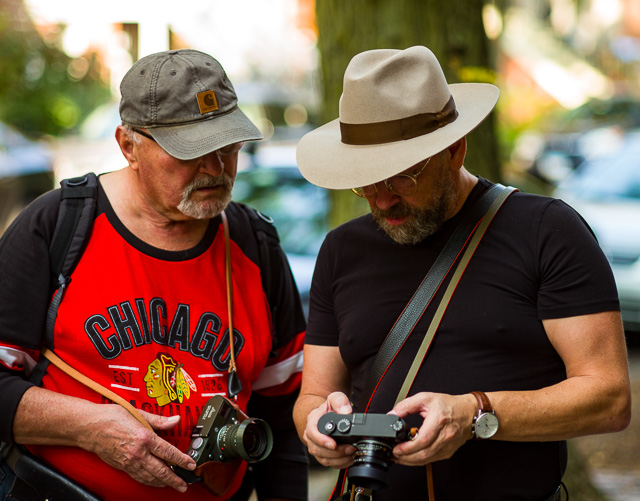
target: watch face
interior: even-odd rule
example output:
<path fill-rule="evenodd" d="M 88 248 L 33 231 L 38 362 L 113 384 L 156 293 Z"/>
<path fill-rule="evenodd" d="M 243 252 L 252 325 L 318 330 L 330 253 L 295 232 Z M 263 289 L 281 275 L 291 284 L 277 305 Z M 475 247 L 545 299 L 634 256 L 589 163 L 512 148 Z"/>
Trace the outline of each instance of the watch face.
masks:
<path fill-rule="evenodd" d="M 498 428 L 498 420 L 495 414 L 489 413 L 484 413 L 476 420 L 475 427 L 475 432 L 477 437 L 482 439 L 486 439 L 492 437 L 497 432 Z"/>

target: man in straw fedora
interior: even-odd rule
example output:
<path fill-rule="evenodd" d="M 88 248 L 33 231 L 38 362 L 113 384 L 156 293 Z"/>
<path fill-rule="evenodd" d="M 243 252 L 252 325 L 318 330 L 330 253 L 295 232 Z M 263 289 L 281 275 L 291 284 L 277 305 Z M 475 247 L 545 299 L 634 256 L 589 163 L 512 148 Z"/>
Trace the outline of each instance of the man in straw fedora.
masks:
<path fill-rule="evenodd" d="M 567 462 L 566 438 L 623 430 L 630 421 L 630 392 L 625 343 L 615 284 L 608 264 L 586 222 L 561 200 L 517 192 L 508 197 L 487 228 L 488 218 L 477 224 L 485 233 L 467 264 L 457 267 L 474 239 L 453 256 L 453 265 L 426 310 L 417 316 L 417 325 L 380 370 L 377 354 L 424 278 L 447 243 L 495 185 L 471 173 L 463 164 L 467 146 L 466 137 L 494 108 L 500 91 L 493 85 L 476 83 L 448 84 L 436 57 L 428 48 L 419 46 L 401 50 L 372 50 L 356 55 L 346 69 L 338 119 L 307 134 L 298 144 L 297 154 L 300 171 L 310 182 L 329 189 L 350 189 L 369 203 L 371 213 L 340 226 L 328 234 L 319 255 L 312 286 L 309 324 L 305 341 L 303 383 L 294 413 L 299 435 L 321 464 L 337 468 L 360 465 L 378 468 L 350 443 L 339 443 L 317 429 L 318 420 L 326 413 L 392 413 L 419 429 L 416 437 L 393 446 L 387 487 L 373 491 L 375 500 L 420 499 L 457 500 L 560 500 L 562 478 Z M 407 373 L 417 359 L 417 370 L 407 384 Z M 367 378 L 377 369 L 372 392 Z M 425 350 L 421 344 L 427 335 L 434 336 Z M 452 283 L 455 287 L 447 301 L 442 301 Z M 446 302 L 439 324 L 436 315 Z M 333 493 L 342 494 L 342 484 Z"/>

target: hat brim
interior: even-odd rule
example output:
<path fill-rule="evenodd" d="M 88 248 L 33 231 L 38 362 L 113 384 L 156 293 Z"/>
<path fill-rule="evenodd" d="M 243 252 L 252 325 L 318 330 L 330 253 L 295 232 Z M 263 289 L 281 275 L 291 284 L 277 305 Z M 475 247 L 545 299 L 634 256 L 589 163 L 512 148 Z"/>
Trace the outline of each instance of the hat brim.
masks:
<path fill-rule="evenodd" d="M 349 145 L 341 142 L 339 119 L 332 121 L 303 136 L 297 147 L 297 163 L 302 174 L 310 183 L 329 189 L 349 189 L 368 185 L 382 181 L 443 150 L 476 128 L 489 114 L 497 102 L 500 90 L 492 84 L 464 83 L 449 85 L 459 115 L 455 121 L 430 133 L 407 140 L 371 145 Z"/>
<path fill-rule="evenodd" d="M 239 108 L 235 108 L 231 113 L 184 125 L 147 128 L 150 134 L 165 151 L 175 158 L 182 160 L 189 160 L 198 158 L 230 144 L 245 141 L 263 139 L 262 133 L 246 116 Z"/>

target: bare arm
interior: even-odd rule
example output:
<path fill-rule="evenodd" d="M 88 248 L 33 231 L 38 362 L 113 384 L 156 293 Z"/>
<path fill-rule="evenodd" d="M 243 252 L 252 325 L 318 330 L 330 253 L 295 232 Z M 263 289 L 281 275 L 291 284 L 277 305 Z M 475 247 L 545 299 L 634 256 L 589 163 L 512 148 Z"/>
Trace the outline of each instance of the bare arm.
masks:
<path fill-rule="evenodd" d="M 619 431 L 627 427 L 630 420 L 630 388 L 626 348 L 620 315 L 617 311 L 542 321 L 548 337 L 565 364 L 567 379 L 555 385 L 534 391 L 514 392 L 487 392 L 488 396 L 500 421 L 500 428 L 494 439 L 509 441 L 545 441 L 562 440 L 584 435 Z M 477 406 L 472 395 L 451 396 L 429 393 L 420 393 L 400 402 L 393 410 L 402 417 L 419 412 L 425 419 L 417 439 L 410 443 L 401 444 L 393 450 L 402 464 L 416 465 L 450 457 L 471 435 L 471 421 Z"/>
<path fill-rule="evenodd" d="M 59 445 L 79 447 L 94 453 L 111 466 L 126 472 L 137 481 L 152 486 L 170 486 L 181 492 L 186 491 L 188 485 L 169 468 L 168 463 L 192 470 L 196 467 L 194 461 L 141 424 L 119 405 L 102 405 L 40 388 L 34 387 L 26 391 L 18 406 L 13 427 L 14 440 L 18 443 Z M 168 430 L 179 422 L 179 416 L 164 417 L 140 411 L 154 430 Z"/>
<path fill-rule="evenodd" d="M 631 416 L 630 386 L 626 348 L 620 315 L 616 311 L 597 314 L 542 321 L 548 336 L 563 361 L 567 371 L 567 379 L 551 387 L 525 393 L 499 392 L 495 394 L 488 394 L 491 401 L 503 408 L 500 417 L 504 424 L 495 438 L 503 440 L 520 441 L 562 440 L 585 435 L 620 431 L 627 427 Z"/>
<path fill-rule="evenodd" d="M 331 347 L 311 345 L 305 345 L 303 373 L 300 394 L 294 408 L 294 419 L 299 436 L 308 448 L 310 453 L 314 455 L 322 465 L 337 468 L 343 468 L 352 463 L 355 450 L 351 445 L 337 445 L 334 440 L 320 433 L 317 428 L 317 423 L 320 417 L 329 412 L 335 412 L 343 414 L 351 413 L 352 409 L 347 395 L 349 391 L 350 383 L 349 375 L 340 355 L 338 347 Z"/>

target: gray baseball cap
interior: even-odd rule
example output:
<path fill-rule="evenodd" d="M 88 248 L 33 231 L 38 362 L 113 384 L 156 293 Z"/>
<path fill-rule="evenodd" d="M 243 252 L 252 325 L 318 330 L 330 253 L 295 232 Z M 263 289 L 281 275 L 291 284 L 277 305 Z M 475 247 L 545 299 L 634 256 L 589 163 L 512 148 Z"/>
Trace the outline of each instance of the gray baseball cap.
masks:
<path fill-rule="evenodd" d="M 121 83 L 120 115 L 123 123 L 140 128 L 145 128 L 161 147 L 172 156 L 181 160 L 188 160 L 200 157 L 235 142 L 263 139 L 261 132 L 237 106 L 237 97 L 232 85 L 220 63 L 208 54 L 193 49 L 184 49 L 161 52 L 149 55 L 136 62 L 125 75 Z"/>

